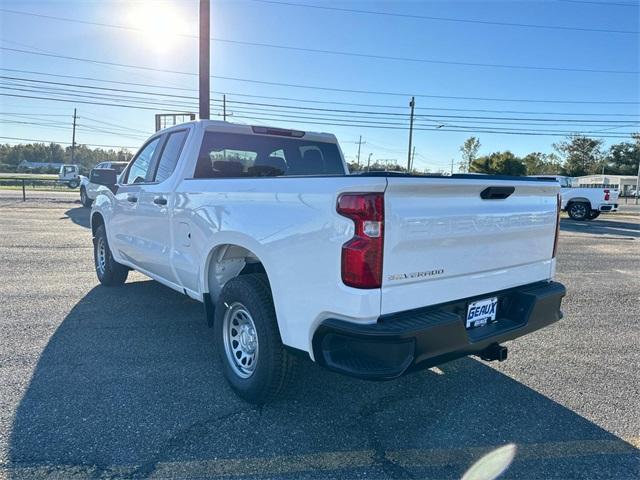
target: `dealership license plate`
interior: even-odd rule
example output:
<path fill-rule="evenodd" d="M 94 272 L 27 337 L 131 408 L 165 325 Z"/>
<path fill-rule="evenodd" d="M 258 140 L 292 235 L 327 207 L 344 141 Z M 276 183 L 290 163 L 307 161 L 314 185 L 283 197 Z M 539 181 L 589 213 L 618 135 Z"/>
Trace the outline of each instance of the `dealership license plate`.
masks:
<path fill-rule="evenodd" d="M 483 326 L 496 320 L 497 307 L 498 301 L 497 297 L 480 300 L 470 303 L 468 307 L 466 321 L 466 328 L 468 329 Z"/>

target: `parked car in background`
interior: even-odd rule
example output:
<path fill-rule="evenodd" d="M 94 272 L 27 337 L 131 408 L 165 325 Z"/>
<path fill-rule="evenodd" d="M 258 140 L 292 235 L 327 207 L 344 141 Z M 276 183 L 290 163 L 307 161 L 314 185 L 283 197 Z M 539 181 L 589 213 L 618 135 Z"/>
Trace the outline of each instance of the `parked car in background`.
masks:
<path fill-rule="evenodd" d="M 618 210 L 618 198 L 619 194 L 618 190 L 608 188 L 590 187 L 573 187 L 571 177 L 552 175 L 540 175 L 536 178 L 554 178 L 560 183 L 561 191 L 561 209 L 567 212 L 570 218 L 581 221 L 586 220 L 592 220 L 598 217 L 601 213 L 610 212 L 614 212 Z"/>
<path fill-rule="evenodd" d="M 145 143 L 117 180 L 114 170 L 95 170 L 94 180 L 105 186 L 96 198 L 91 214 L 95 266 L 99 282 L 110 287 L 123 284 L 132 268 L 203 304 L 225 377 L 237 394 L 250 402 L 264 403 L 274 398 L 292 379 L 297 356 L 303 355 L 336 372 L 367 379 L 385 380 L 471 354 L 487 360 L 506 360 L 507 348 L 500 344 L 561 320 L 560 304 L 566 289 L 554 280 L 559 222 L 559 185 L 551 179 L 482 175 L 431 176 L 378 172 L 350 175 L 335 135 L 213 121 L 197 121 L 159 131 Z"/>
<path fill-rule="evenodd" d="M 80 190 L 80 200 L 85 207 L 90 207 L 95 199 L 99 185 L 95 184 L 90 181 L 91 173 L 89 177 L 79 176 Z M 104 170 L 109 169 L 115 170 L 117 176 L 124 170 L 128 162 L 103 162 L 96 165 L 92 171 L 98 169 Z"/>

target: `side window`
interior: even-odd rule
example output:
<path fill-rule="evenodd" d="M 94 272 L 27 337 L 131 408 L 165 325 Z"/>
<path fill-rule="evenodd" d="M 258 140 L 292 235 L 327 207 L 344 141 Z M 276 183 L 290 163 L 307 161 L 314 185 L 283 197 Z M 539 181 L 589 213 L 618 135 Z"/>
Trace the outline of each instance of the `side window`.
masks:
<path fill-rule="evenodd" d="M 164 147 L 158 163 L 158 167 L 155 176 L 155 181 L 159 183 L 167 179 L 174 171 L 179 157 L 188 134 L 187 129 L 182 131 L 174 132 L 169 135 Z"/>
<path fill-rule="evenodd" d="M 99 169 L 101 169 L 105 168 L 105 164 L 103 163 L 101 163 L 97 165 L 93 168 Z"/>
<path fill-rule="evenodd" d="M 147 177 L 155 151 L 158 146 L 160 141 L 160 136 L 147 143 L 138 154 L 130 167 L 126 176 L 125 184 L 131 184 L 144 182 L 148 181 Z"/>

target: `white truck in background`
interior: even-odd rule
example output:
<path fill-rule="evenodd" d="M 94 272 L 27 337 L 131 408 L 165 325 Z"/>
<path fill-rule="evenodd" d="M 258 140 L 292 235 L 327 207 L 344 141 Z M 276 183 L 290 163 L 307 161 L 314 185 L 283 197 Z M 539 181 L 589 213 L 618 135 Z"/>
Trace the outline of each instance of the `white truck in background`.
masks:
<path fill-rule="evenodd" d="M 102 185 L 91 212 L 95 267 L 99 281 L 106 286 L 123 285 L 132 268 L 204 304 L 205 317 L 214 329 L 214 341 L 226 379 L 235 392 L 247 401 L 264 404 L 282 391 L 293 376 L 297 357 L 302 355 L 336 372 L 367 379 L 387 380 L 463 356 L 476 355 L 488 360 L 506 360 L 507 350 L 503 343 L 559 321 L 565 288 L 554 280 L 559 222 L 559 185 L 551 179 L 481 175 L 419 176 L 385 173 L 349 174 L 335 135 L 213 121 L 196 121 L 157 132 L 142 147 L 120 176 L 112 169 L 95 169 L 93 181 Z"/>
<path fill-rule="evenodd" d="M 79 166 L 74 164 L 64 164 L 60 166 L 57 182 L 65 184 L 70 188 L 73 189 L 78 187 L 81 181 L 81 177 L 79 175 Z"/>
<path fill-rule="evenodd" d="M 618 190 L 608 188 L 592 187 L 573 187 L 571 177 L 546 175 L 537 178 L 552 178 L 557 180 L 560 184 L 561 190 L 561 209 L 567 212 L 570 218 L 581 221 L 586 220 L 592 220 L 598 217 L 600 213 L 611 212 L 616 212 L 618 208 L 618 198 L 619 194 Z"/>

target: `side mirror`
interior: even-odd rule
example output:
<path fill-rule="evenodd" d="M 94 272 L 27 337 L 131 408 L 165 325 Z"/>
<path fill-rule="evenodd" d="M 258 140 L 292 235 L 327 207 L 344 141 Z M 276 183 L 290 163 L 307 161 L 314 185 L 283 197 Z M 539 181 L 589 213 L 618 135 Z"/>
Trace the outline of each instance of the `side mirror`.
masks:
<path fill-rule="evenodd" d="M 94 184 L 103 185 L 111 188 L 115 186 L 117 182 L 117 174 L 115 169 L 92 169 L 90 173 L 89 181 Z"/>

